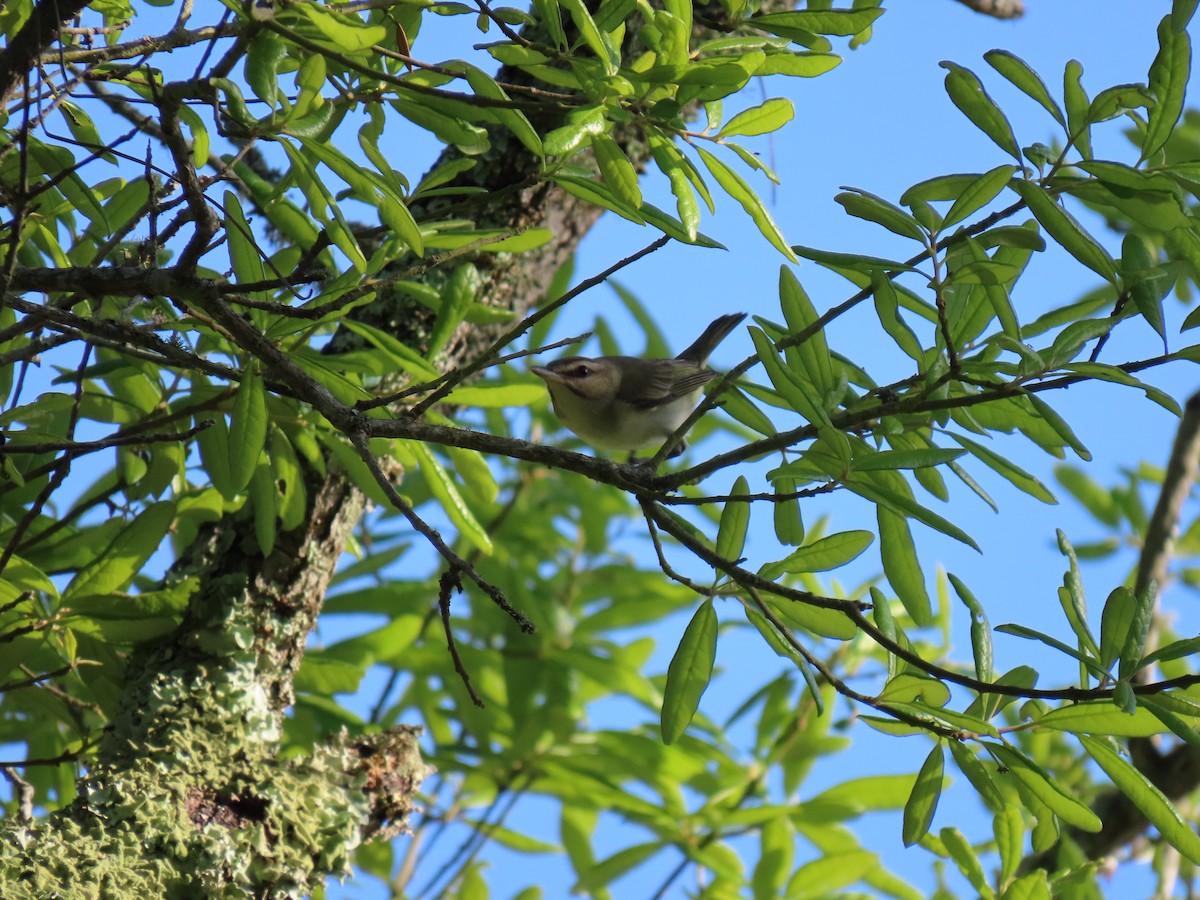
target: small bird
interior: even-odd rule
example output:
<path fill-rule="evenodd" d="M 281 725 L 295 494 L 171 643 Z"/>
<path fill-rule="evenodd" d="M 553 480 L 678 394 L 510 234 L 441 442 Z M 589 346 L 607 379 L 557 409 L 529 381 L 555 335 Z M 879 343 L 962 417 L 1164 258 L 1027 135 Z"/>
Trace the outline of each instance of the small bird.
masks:
<path fill-rule="evenodd" d="M 661 444 L 681 426 L 699 402 L 703 386 L 717 374 L 705 366 L 712 351 L 745 317 L 745 313 L 723 315 L 711 323 L 697 340 L 674 359 L 649 359 L 621 356 L 591 358 L 574 356 L 558 359 L 545 366 L 533 366 L 530 370 L 546 382 L 555 412 L 564 425 L 590 445 L 607 450 L 632 451 Z M 687 446 L 681 438 L 668 455 L 677 457 Z"/>

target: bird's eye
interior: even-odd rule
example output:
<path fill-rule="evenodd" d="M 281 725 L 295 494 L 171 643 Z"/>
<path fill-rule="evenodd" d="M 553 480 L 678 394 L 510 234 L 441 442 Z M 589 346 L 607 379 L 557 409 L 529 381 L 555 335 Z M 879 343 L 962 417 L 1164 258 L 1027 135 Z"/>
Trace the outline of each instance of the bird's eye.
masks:
<path fill-rule="evenodd" d="M 588 366 L 584 365 L 579 365 L 576 370 L 576 374 L 581 377 L 585 377 L 591 374 L 591 370 Z"/>

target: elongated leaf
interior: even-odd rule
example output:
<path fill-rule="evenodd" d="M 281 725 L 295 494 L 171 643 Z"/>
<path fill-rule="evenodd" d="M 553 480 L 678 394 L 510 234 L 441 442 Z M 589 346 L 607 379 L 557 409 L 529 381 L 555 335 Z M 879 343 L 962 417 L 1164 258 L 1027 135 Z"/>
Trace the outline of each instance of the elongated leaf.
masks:
<path fill-rule="evenodd" d="M 790 362 L 794 365 L 797 358 L 804 373 L 811 379 L 821 397 L 827 397 L 838 385 L 825 333 L 823 328 L 812 332 L 802 343 L 789 348 L 787 352 Z M 814 305 L 793 271 L 789 267 L 780 265 L 779 294 L 781 308 L 791 334 L 796 335 L 815 327 L 820 317 Z"/>
<path fill-rule="evenodd" d="M 466 503 L 450 475 L 425 444 L 413 441 L 406 446 L 415 455 L 432 493 L 438 500 L 446 514 L 459 530 L 463 537 L 485 554 L 492 554 L 493 545 L 486 531 L 478 521 Z"/>
<path fill-rule="evenodd" d="M 916 502 L 912 497 L 883 486 L 876 482 L 867 483 L 853 479 L 845 484 L 849 489 L 872 501 L 912 518 L 965 544 L 978 551 L 979 547 L 968 534 L 944 518 Z M 872 476 L 876 473 L 865 473 Z"/>
<path fill-rule="evenodd" d="M 1155 106 L 1150 110 L 1148 125 L 1143 136 L 1142 157 L 1146 159 L 1156 153 L 1165 145 L 1182 113 L 1190 70 L 1191 53 L 1189 36 L 1185 29 L 1174 26 L 1172 14 L 1163 18 L 1158 27 L 1159 50 L 1149 70 L 1149 87 L 1157 99 Z"/>
<path fill-rule="evenodd" d="M 1057 500 L 1039 479 L 1014 464 L 1005 456 L 981 444 L 956 433 L 951 433 L 950 437 L 963 446 L 976 458 L 995 471 L 1020 490 L 1047 504 L 1057 504 Z"/>
<path fill-rule="evenodd" d="M 1036 718 L 1037 727 L 1045 727 L 1066 732 L 1108 735 L 1122 737 L 1147 737 L 1163 733 L 1168 729 L 1150 710 L 1139 707 L 1132 715 L 1120 709 L 1108 700 L 1080 702 L 1062 706 Z"/>
<path fill-rule="evenodd" d="M 1009 122 L 1000 109 L 986 92 L 978 77 L 970 70 L 948 61 L 943 61 L 939 64 L 948 71 L 945 81 L 946 90 L 952 101 L 973 123 L 999 146 L 1020 162 L 1021 158 L 1020 149 Z"/>
<path fill-rule="evenodd" d="M 789 500 L 773 502 L 773 523 L 777 539 L 784 545 L 797 546 L 803 542 L 805 534 L 799 499 L 794 498 Z M 787 495 L 795 492 L 798 486 L 796 479 L 784 477 L 773 481 L 775 495 Z"/>
<path fill-rule="evenodd" d="M 1135 672 L 1141 658 L 1154 614 L 1158 591 L 1158 584 L 1152 579 L 1136 598 L 1132 621 L 1126 635 L 1124 644 L 1120 649 L 1118 673 L 1122 679 L 1127 679 Z"/>
<path fill-rule="evenodd" d="M 984 58 L 993 68 L 1020 90 L 1036 101 L 1054 117 L 1057 122 L 1065 128 L 1067 124 L 1063 112 L 1051 95 L 1046 85 L 1040 77 L 1024 60 L 1005 50 L 994 49 L 985 53 Z"/>
<path fill-rule="evenodd" d="M 823 714 L 824 702 L 822 691 L 816 674 L 809 662 L 787 642 L 770 621 L 757 610 L 746 604 L 745 611 L 749 620 L 768 644 L 780 657 L 790 660 L 802 673 L 819 714 Z"/>
<path fill-rule="evenodd" d="M 940 465 L 954 461 L 964 455 L 966 451 L 931 447 L 932 448 L 905 450 L 886 450 L 855 458 L 853 465 L 855 470 L 860 471 L 915 469 Z"/>
<path fill-rule="evenodd" d="M 853 36 L 865 30 L 885 11 L 879 8 L 853 10 L 812 10 L 765 14 L 753 17 L 750 21 L 754 26 L 771 32 L 775 26 L 783 26 L 790 29 L 801 29 L 818 34 L 841 36 Z"/>
<path fill-rule="evenodd" d="M 725 124 L 716 135 L 720 138 L 760 135 L 778 130 L 794 117 L 794 107 L 791 100 L 780 98 L 772 98 L 757 106 L 748 109 L 736 115 Z"/>
<path fill-rule="evenodd" d="M 972 749 L 962 742 L 952 740 L 948 743 L 955 762 L 990 810 L 996 812 L 1006 807 L 1006 799 L 995 779 Z"/>
<path fill-rule="evenodd" d="M 591 146 L 601 173 L 606 183 L 616 196 L 634 208 L 641 206 L 642 197 L 636 172 L 620 147 L 608 134 L 600 133 L 592 137 Z"/>
<path fill-rule="evenodd" d="M 870 276 L 876 272 L 915 272 L 920 271 L 907 263 L 883 258 L 825 250 L 798 245 L 793 245 L 792 249 L 797 255 L 809 259 L 836 270 L 844 269 L 863 273 Z"/>
<path fill-rule="evenodd" d="M 1098 833 L 1103 827 L 1102 821 L 1088 806 L 1065 792 L 1038 766 L 1022 753 L 1008 746 L 991 742 L 982 742 L 984 747 L 1021 782 L 1024 787 L 1065 823 L 1091 833 Z"/>
<path fill-rule="evenodd" d="M 877 520 L 879 525 L 880 551 L 884 573 L 906 609 L 918 626 L 925 626 L 932 623 L 932 609 L 923 574 L 906 517 L 881 504 L 877 508 Z"/>
<path fill-rule="evenodd" d="M 1195 864 L 1200 864 L 1200 839 L 1189 824 L 1157 787 L 1152 784 L 1145 776 L 1101 739 L 1080 735 L 1080 741 L 1086 751 L 1115 784 L 1146 817 L 1168 843 Z"/>
<path fill-rule="evenodd" d="M 77 573 L 63 592 L 63 604 L 68 605 L 73 597 L 112 593 L 128 585 L 164 539 L 175 515 L 174 502 L 161 501 L 150 505 L 119 532 L 96 558 Z"/>
<path fill-rule="evenodd" d="M 667 175 L 673 194 L 676 199 L 676 207 L 680 220 L 691 234 L 695 234 L 700 218 L 700 212 L 694 189 L 688 176 L 687 162 L 681 151 L 670 141 L 659 135 L 652 135 L 650 141 L 651 153 L 660 170 Z"/>
<path fill-rule="evenodd" d="M 1097 679 L 1102 679 L 1106 673 L 1091 656 L 1040 631 L 1016 624 L 1004 624 L 995 627 L 996 631 L 1031 640 L 1035 640 L 1045 644 L 1081 662 Z"/>
<path fill-rule="evenodd" d="M 1138 310 L 1164 342 L 1164 352 L 1166 352 L 1166 331 L 1163 313 L 1162 302 L 1172 287 L 1173 279 L 1165 274 L 1155 273 L 1155 261 L 1151 250 L 1145 238 L 1135 233 L 1129 233 L 1123 238 L 1120 265 L 1122 277 Z"/>
<path fill-rule="evenodd" d="M 559 5 L 568 12 L 584 41 L 600 61 L 604 68 L 605 73 L 610 76 L 615 74 L 617 70 L 617 62 L 605 42 L 597 25 L 583 0 L 558 0 Z"/>
<path fill-rule="evenodd" d="M 937 808 L 942 789 L 944 770 L 944 751 L 940 740 L 930 752 L 919 771 L 903 813 L 902 838 L 905 846 L 910 847 L 922 839 L 928 831 Z"/>
<path fill-rule="evenodd" d="M 724 559 L 733 561 L 739 559 L 743 550 L 750 516 L 750 502 L 743 500 L 727 500 L 722 510 L 716 543 L 716 553 Z M 750 494 L 747 479 L 743 476 L 738 476 L 729 495 L 736 497 Z"/>
<path fill-rule="evenodd" d="M 983 682 L 990 683 L 993 677 L 993 652 L 989 622 L 984 608 L 961 580 L 951 572 L 947 577 L 959 597 L 971 614 L 971 638 L 977 679 Z"/>
<path fill-rule="evenodd" d="M 762 202 L 740 175 L 715 156 L 702 148 L 697 147 L 697 151 L 705 165 L 721 187 L 734 199 L 738 202 L 755 223 L 764 237 L 790 261 L 794 263 L 798 262 L 796 255 L 788 245 L 782 234 Z"/>
<path fill-rule="evenodd" d="M 683 734 L 694 715 L 711 678 L 716 649 L 718 623 L 712 599 L 708 598 L 697 610 L 686 629 L 669 666 L 664 690 L 661 717 L 661 733 L 664 744 L 672 744 Z"/>
<path fill-rule="evenodd" d="M 774 580 L 784 573 L 807 573 L 832 570 L 846 564 L 859 556 L 875 539 L 869 531 L 849 531 L 828 536 L 800 548 L 781 561 L 764 565 L 758 574 L 765 579 Z"/>
<path fill-rule="evenodd" d="M 1136 613 L 1137 601 L 1132 590 L 1124 585 L 1120 585 L 1110 593 L 1105 603 L 1102 613 L 1100 643 L 1100 664 L 1105 670 L 1109 670 L 1120 655 L 1132 627 Z"/>
<path fill-rule="evenodd" d="M 982 175 L 968 186 L 957 198 L 943 219 L 942 227 L 947 228 L 965 219 L 992 201 L 1008 184 L 1016 170 L 1015 166 L 1001 165 Z"/>
<path fill-rule="evenodd" d="M 880 324 L 901 350 L 920 365 L 924 363 L 925 355 L 921 342 L 913 330 L 900 315 L 899 295 L 892 281 L 881 272 L 876 271 L 872 276 L 872 284 L 875 307 Z"/>
<path fill-rule="evenodd" d="M 1197 723 L 1195 719 L 1189 721 L 1178 715 L 1164 705 L 1157 702 L 1157 698 L 1151 695 L 1136 698 L 1136 704 L 1139 709 L 1143 706 L 1147 709 L 1175 735 L 1195 749 L 1200 749 L 1200 734 L 1197 730 Z M 1118 682 L 1119 685 L 1127 682 Z"/>
<path fill-rule="evenodd" d="M 1078 221 L 1059 205 L 1045 189 L 1031 181 L 1017 180 L 1013 185 L 1037 220 L 1054 239 L 1076 259 L 1114 285 L 1117 279 L 1115 263 L 1105 248 L 1083 228 Z"/>
<path fill-rule="evenodd" d="M 829 421 L 828 414 L 818 399 L 813 385 L 805 381 L 803 373 L 795 371 L 783 363 L 767 335 L 760 328 L 752 327 L 748 329 L 760 360 L 763 364 L 772 383 L 783 399 L 787 401 L 793 409 L 810 422 L 826 425 Z"/>
<path fill-rule="evenodd" d="M 235 397 L 231 424 L 229 430 L 228 452 L 231 488 L 236 493 L 244 489 L 250 482 L 265 444 L 269 422 L 266 395 L 262 379 L 255 366 L 251 365 L 245 369 Z"/>
<path fill-rule="evenodd" d="M 912 215 L 881 198 L 864 191 L 855 190 L 837 194 L 834 199 L 851 215 L 880 225 L 896 234 L 923 243 L 928 239 L 925 230 Z"/>
<path fill-rule="evenodd" d="M 1090 158 L 1091 154 L 1089 113 L 1090 109 L 1090 101 L 1081 83 L 1083 67 L 1077 60 L 1069 60 L 1064 69 L 1064 98 L 1068 121 L 1068 130 L 1072 141 L 1085 158 Z"/>
<path fill-rule="evenodd" d="M 988 896 L 991 889 L 981 863 L 973 847 L 959 829 L 951 827 L 945 827 L 938 834 L 943 846 L 955 862 L 959 870 L 975 890 L 979 896 Z"/>

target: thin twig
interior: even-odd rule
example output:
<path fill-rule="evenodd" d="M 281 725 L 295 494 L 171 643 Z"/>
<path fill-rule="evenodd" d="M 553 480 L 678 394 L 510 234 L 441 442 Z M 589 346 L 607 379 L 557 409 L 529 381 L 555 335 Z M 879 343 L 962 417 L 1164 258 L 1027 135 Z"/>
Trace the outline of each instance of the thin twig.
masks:
<path fill-rule="evenodd" d="M 452 565 L 443 574 L 439 580 L 438 604 L 450 654 L 455 670 L 460 677 L 470 698 L 476 707 L 485 709 L 485 704 L 473 687 L 469 674 L 459 654 L 450 619 L 450 607 L 451 595 L 456 591 L 462 594 L 461 570 Z"/>

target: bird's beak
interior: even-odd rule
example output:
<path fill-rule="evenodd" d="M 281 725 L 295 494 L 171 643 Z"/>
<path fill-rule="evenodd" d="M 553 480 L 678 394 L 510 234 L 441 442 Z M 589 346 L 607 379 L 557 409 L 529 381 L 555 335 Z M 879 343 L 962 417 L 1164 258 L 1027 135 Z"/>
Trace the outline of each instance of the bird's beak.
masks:
<path fill-rule="evenodd" d="M 532 366 L 530 369 L 531 372 L 548 383 L 563 383 L 563 377 L 546 367 L 538 366 Z"/>

